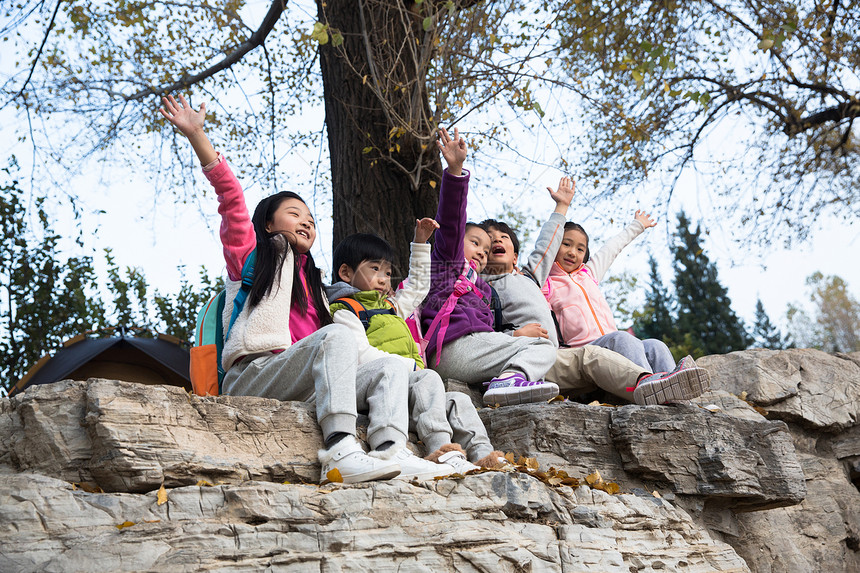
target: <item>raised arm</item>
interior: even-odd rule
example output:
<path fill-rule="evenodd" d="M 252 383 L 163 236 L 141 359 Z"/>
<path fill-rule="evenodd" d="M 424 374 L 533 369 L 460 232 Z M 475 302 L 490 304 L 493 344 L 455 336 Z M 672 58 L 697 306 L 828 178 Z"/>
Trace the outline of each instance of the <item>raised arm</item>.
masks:
<path fill-rule="evenodd" d="M 575 185 L 569 177 L 562 177 L 557 191 L 547 187 L 551 197 L 556 204 L 555 209 L 541 229 L 533 250 L 522 269 L 528 273 L 540 287 L 546 282 L 560 246 L 562 242 L 564 233 L 565 216 L 574 195 Z"/>
<path fill-rule="evenodd" d="M 459 131 L 455 127 L 454 138 L 450 137 L 446 129 L 440 128 L 438 146 L 449 168 L 444 172 L 440 190 L 439 204 L 436 217 L 439 227 L 436 232 L 433 253 L 433 258 L 438 261 L 456 262 L 462 264 L 464 259 L 463 250 L 463 243 L 465 232 L 467 195 L 469 174 L 462 167 L 466 157 L 467 149 L 465 140 L 459 136 Z"/>
<path fill-rule="evenodd" d="M 200 109 L 196 111 L 188 104 L 183 95 L 179 94 L 179 102 L 171 95 L 163 98 L 164 107 L 159 108 L 159 112 L 166 119 L 189 140 L 202 165 L 208 165 L 217 159 L 218 155 L 205 133 L 203 127 L 205 120 L 205 103 L 201 103 Z"/>
<path fill-rule="evenodd" d="M 631 242 L 643 232 L 646 228 L 638 218 L 633 221 L 620 233 L 608 240 L 597 253 L 593 255 L 589 261 L 585 266 L 592 270 L 594 278 L 600 282 L 619 253 Z"/>

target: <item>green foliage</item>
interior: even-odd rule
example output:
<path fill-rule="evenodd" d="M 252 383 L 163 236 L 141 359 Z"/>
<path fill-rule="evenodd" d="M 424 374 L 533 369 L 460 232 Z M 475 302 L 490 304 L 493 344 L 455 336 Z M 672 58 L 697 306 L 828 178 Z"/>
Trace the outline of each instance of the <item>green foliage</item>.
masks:
<path fill-rule="evenodd" d="M 755 343 L 758 347 L 778 350 L 786 347 L 786 343 L 782 337 L 777 327 L 773 325 L 763 306 L 762 302 L 759 298 L 756 304 L 755 317 L 755 321 L 752 332 Z"/>
<path fill-rule="evenodd" d="M 806 283 L 809 289 L 809 299 L 813 305 L 813 310 L 811 315 L 798 305 L 789 305 L 786 317 L 789 323 L 794 341 L 800 346 L 820 349 L 829 352 L 850 352 L 860 350 L 860 304 L 848 291 L 846 283 L 839 276 L 825 276 L 820 272 L 815 272 L 807 278 Z"/>
<path fill-rule="evenodd" d="M 691 231 L 690 222 L 682 211 L 678 216 L 678 226 L 671 249 L 674 257 L 674 292 L 670 294 L 664 286 L 655 259 L 649 257 L 649 271 L 650 290 L 646 295 L 646 304 L 642 311 L 636 313 L 635 332 L 639 338 L 655 338 L 664 341 L 677 359 L 689 354 L 695 358 L 708 354 L 721 354 L 747 348 L 753 341 L 746 332 L 743 323 L 734 313 L 726 290 L 719 282 L 716 267 L 705 254 L 701 239 L 701 228 Z"/>
<path fill-rule="evenodd" d="M 656 260 L 653 256 L 649 256 L 649 277 L 650 289 L 646 295 L 645 305 L 643 310 L 636 315 L 634 328 L 637 336 L 644 339 L 651 338 L 666 341 L 671 339 L 675 334 L 673 311 L 674 301 L 663 284 L 659 271 Z"/>
<path fill-rule="evenodd" d="M 638 315 L 636 305 L 635 294 L 638 288 L 638 278 L 630 272 L 623 272 L 615 276 L 604 279 L 601 283 L 601 291 L 613 312 L 613 316 L 621 331 L 633 325 Z"/>
<path fill-rule="evenodd" d="M 123 272 L 117 265 L 110 249 L 106 249 L 109 304 L 105 303 L 91 255 L 64 257 L 57 246 L 63 238 L 52 231 L 49 217 L 44 208 L 44 198 L 36 198 L 31 209 L 26 209 L 27 196 L 16 178 L 17 166 L 13 158 L 10 166 L 0 171 L 0 225 L 3 233 L 0 242 L 0 381 L 0 394 L 16 383 L 37 360 L 72 337 L 87 332 L 116 326 L 167 333 L 183 340 L 191 340 L 199 307 L 221 287 L 220 280 L 214 280 L 201 268 L 198 284 L 193 284 L 183 276 L 179 292 L 175 294 L 149 293 L 149 286 L 140 268 L 126 268 Z M 149 310 L 155 305 L 155 317 Z"/>
<path fill-rule="evenodd" d="M 15 177 L 17 166 L 13 157 L 10 166 L 2 170 L 3 181 L 0 185 L 0 224 L 3 233 L 0 245 L 0 378 L 3 382 L 0 391 L 17 381 L 27 368 L 42 356 L 47 348 L 55 347 L 69 337 L 97 326 L 101 321 L 104 311 L 101 301 L 92 295 L 97 291 L 96 276 L 91 256 L 71 257 L 61 261 L 56 258 L 57 245 L 61 237 L 51 231 L 43 199 L 36 199 L 31 210 L 26 209 L 27 197 Z M 34 221 L 34 228 L 30 227 L 29 221 Z"/>
<path fill-rule="evenodd" d="M 722 354 L 747 348 L 751 342 L 742 322 L 731 308 L 731 302 L 726 289 L 719 281 L 716 267 L 707 257 L 701 244 L 701 228 L 697 226 L 695 231 L 690 230 L 690 221 L 682 211 L 678 216 L 678 225 L 674 243 L 671 247 L 674 258 L 673 266 L 675 274 L 675 296 L 677 303 L 676 330 L 683 335 L 682 340 L 696 350 L 693 356 L 704 354 Z"/>

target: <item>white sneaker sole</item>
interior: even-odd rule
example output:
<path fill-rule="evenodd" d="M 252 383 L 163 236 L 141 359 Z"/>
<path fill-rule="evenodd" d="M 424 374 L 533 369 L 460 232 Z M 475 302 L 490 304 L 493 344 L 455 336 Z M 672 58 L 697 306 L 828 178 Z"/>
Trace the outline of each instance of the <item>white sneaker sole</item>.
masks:
<path fill-rule="evenodd" d="M 345 475 L 341 471 L 342 483 L 347 484 L 361 483 L 371 481 L 390 479 L 400 476 L 401 471 L 398 465 L 382 467 L 356 474 Z M 324 472 L 321 476 L 320 484 L 329 483 L 325 473 Z M 336 465 L 333 469 L 339 469 Z"/>
<path fill-rule="evenodd" d="M 639 405 L 658 405 L 677 401 L 688 400 L 699 396 L 710 389 L 709 372 L 699 367 L 681 370 L 666 378 L 638 385 L 634 391 L 634 402 Z"/>
<path fill-rule="evenodd" d="M 559 387 L 554 383 L 547 382 L 543 384 L 531 386 L 511 386 L 500 388 L 490 389 L 484 394 L 483 399 L 484 405 L 493 406 L 497 404 L 505 406 L 546 401 L 553 398 L 559 394 Z"/>

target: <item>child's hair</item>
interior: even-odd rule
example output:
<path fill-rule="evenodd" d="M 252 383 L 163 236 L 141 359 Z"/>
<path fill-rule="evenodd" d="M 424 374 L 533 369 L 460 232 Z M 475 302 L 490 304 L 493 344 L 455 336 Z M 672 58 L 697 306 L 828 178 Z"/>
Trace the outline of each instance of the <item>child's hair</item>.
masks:
<path fill-rule="evenodd" d="M 384 239 L 376 235 L 367 233 L 356 233 L 346 237 L 336 247 L 333 254 L 333 281 L 339 280 L 339 270 L 344 263 L 354 271 L 363 261 L 384 261 L 393 265 L 396 255 L 390 244 Z"/>
<path fill-rule="evenodd" d="M 589 241 L 589 237 L 587 233 L 581 225 L 577 223 L 571 221 L 565 223 L 564 228 L 564 232 L 571 230 L 576 230 L 580 232 L 585 236 L 586 240 L 586 250 L 585 254 L 582 265 L 583 264 L 587 263 L 590 257 Z"/>
<path fill-rule="evenodd" d="M 509 236 L 513 245 L 514 253 L 518 255 L 519 254 L 520 246 L 519 240 L 516 233 L 507 223 L 492 219 L 486 219 L 479 224 L 488 234 L 491 228 L 495 228 Z"/>
<path fill-rule="evenodd" d="M 253 283 L 248 298 L 250 308 L 255 307 L 263 297 L 270 294 L 289 250 L 293 248 L 287 240 L 285 249 L 277 243 L 284 241 L 281 232 L 270 232 L 266 230 L 267 225 L 272 222 L 275 213 L 282 202 L 288 199 L 296 199 L 305 203 L 298 194 L 288 191 L 283 191 L 265 198 L 258 203 L 252 219 L 257 244 Z M 309 251 L 306 255 L 306 264 L 305 271 L 313 304 L 321 325 L 331 324 L 332 320 L 328 306 L 325 302 L 322 293 L 322 277 L 320 269 L 316 265 Z M 308 310 L 308 299 L 301 281 L 298 276 L 302 259 L 298 256 L 294 256 L 296 275 L 292 285 L 291 302 L 303 312 Z"/>
<path fill-rule="evenodd" d="M 486 231 L 482 225 L 477 223 L 471 222 L 467 222 L 465 225 L 465 230 L 467 233 L 470 228 L 478 228 Z"/>

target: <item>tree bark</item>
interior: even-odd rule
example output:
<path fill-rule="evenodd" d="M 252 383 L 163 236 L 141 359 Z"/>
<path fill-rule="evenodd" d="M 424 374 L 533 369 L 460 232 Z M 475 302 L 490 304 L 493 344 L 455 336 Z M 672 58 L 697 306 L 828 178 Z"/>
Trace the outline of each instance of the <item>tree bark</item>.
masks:
<path fill-rule="evenodd" d="M 384 37 L 393 47 L 415 38 L 407 38 L 402 26 L 388 25 L 385 31 L 374 28 L 387 21 L 383 14 L 373 12 L 375 8 L 363 0 L 317 0 L 319 19 L 343 35 L 343 45 L 336 49 L 331 42 L 320 46 L 320 53 L 333 190 L 333 247 L 350 234 L 358 232 L 374 233 L 389 241 L 397 254 L 395 274 L 404 278 L 408 270 L 409 245 L 413 237 L 415 219 L 435 216 L 442 171 L 439 155 L 431 138 L 435 127 L 432 122 L 420 121 L 410 127 L 425 136 L 420 138 L 408 134 L 398 139 L 390 138 L 391 129 L 398 127 L 391 118 L 392 108 L 386 109 L 370 87 L 374 62 L 369 61 L 374 48 L 366 43 L 367 38 L 380 43 Z M 411 80 L 421 82 L 419 97 L 389 98 L 389 103 L 401 118 L 415 117 L 414 106 L 421 106 L 422 117 L 429 118 L 429 101 L 421 72 L 406 64 L 376 71 L 382 74 L 395 74 L 402 83 Z M 418 38 L 421 24 L 420 18 L 413 33 Z M 388 7 L 399 4 L 399 0 L 391 0 Z M 390 149 L 396 141 L 400 150 Z M 392 32 L 402 37 L 391 37 Z"/>

